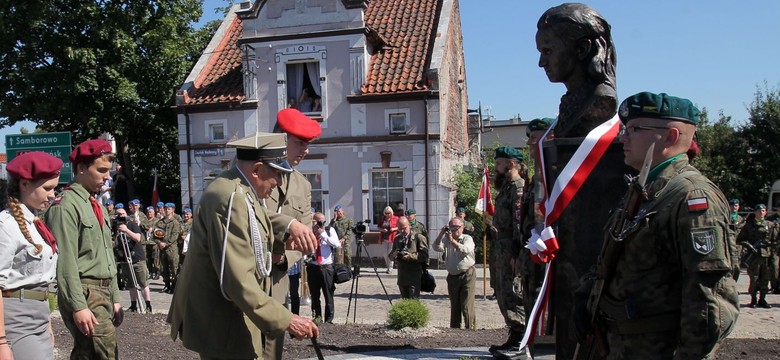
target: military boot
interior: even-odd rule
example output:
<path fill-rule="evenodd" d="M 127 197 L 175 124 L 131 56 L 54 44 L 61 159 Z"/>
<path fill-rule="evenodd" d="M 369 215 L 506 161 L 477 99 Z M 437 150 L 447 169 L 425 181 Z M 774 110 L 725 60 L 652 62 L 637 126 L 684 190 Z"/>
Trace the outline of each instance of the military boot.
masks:
<path fill-rule="evenodd" d="M 751 295 L 751 301 L 748 307 L 753 308 L 755 308 L 757 303 L 756 295 L 757 294 L 753 293 Z"/>
<path fill-rule="evenodd" d="M 762 290 L 760 297 L 760 298 L 757 304 L 758 307 L 768 309 L 772 307 L 772 306 L 767 303 L 765 297 L 766 299 L 766 292 L 763 292 Z"/>
<path fill-rule="evenodd" d="M 523 334 L 517 331 L 509 330 L 508 338 L 506 342 L 500 345 L 494 345 L 490 346 L 489 351 L 490 353 L 495 355 L 495 353 L 502 350 L 506 350 L 510 349 L 514 347 L 518 347 L 521 340 L 522 340 Z"/>
<path fill-rule="evenodd" d="M 135 301 L 131 301 L 131 306 L 126 310 L 129 312 L 137 312 L 137 302 Z"/>

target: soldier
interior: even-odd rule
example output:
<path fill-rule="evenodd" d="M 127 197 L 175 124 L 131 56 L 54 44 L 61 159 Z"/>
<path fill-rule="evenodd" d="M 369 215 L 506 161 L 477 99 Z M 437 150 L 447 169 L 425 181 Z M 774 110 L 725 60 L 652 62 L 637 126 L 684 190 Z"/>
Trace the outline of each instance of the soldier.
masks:
<path fill-rule="evenodd" d="M 115 204 L 113 200 L 109 199 L 105 201 L 105 207 L 106 207 L 109 218 L 113 217 L 114 216 Z"/>
<path fill-rule="evenodd" d="M 80 143 L 68 156 L 73 166 L 75 181 L 57 197 L 45 215 L 45 220 L 58 244 L 59 256 L 57 269 L 58 305 L 62 319 L 74 339 L 71 359 L 118 359 L 118 350 L 116 342 L 116 327 L 122 323 L 124 314 L 120 302 L 121 297 L 116 280 L 117 267 L 112 250 L 111 226 L 107 212 L 93 196 L 110 176 L 109 172 L 115 158 L 109 143 L 98 138 Z"/>
<path fill-rule="evenodd" d="M 773 258 L 774 263 L 775 267 L 773 274 L 773 279 L 770 283 L 771 287 L 770 291 L 774 294 L 780 294 L 780 284 L 778 280 L 780 277 L 780 273 L 778 267 L 780 264 L 780 260 L 778 257 L 780 254 L 776 253 Z M 780 207 L 774 207 L 774 213 L 769 214 L 768 208 L 767 213 L 766 219 L 772 221 L 778 226 L 780 226 Z M 780 249 L 777 250 L 780 251 Z"/>
<path fill-rule="evenodd" d="M 159 200 L 156 204 L 156 217 L 159 219 L 163 219 L 165 216 L 164 202 L 160 201 Z"/>
<path fill-rule="evenodd" d="M 154 234 L 155 242 L 160 251 L 161 272 L 163 277 L 165 286 L 161 291 L 170 294 L 174 293 L 179 265 L 178 241 L 181 233 L 181 223 L 174 218 L 175 210 L 175 204 L 171 203 L 164 203 L 165 213 L 165 217 L 159 220 L 155 223 Z"/>
<path fill-rule="evenodd" d="M 517 349 L 523 336 L 526 324 L 526 318 L 521 299 L 513 289 L 515 276 L 520 276 L 516 262 L 521 249 L 525 244 L 522 238 L 521 230 L 523 189 L 525 184 L 523 177 L 527 172 L 522 153 L 513 147 L 500 147 L 495 150 L 495 169 L 496 174 L 495 185 L 500 190 L 495 200 L 495 213 L 493 219 L 493 225 L 498 233 L 494 245 L 494 266 L 491 270 L 491 276 L 495 274 L 495 289 L 497 301 L 505 322 L 509 329 L 509 335 L 506 343 L 491 346 L 489 350 L 493 355 L 500 351 Z"/>
<path fill-rule="evenodd" d="M 733 278 L 737 282 L 740 274 L 740 262 L 743 252 L 742 246 L 736 241 L 736 237 L 744 225 L 744 218 L 738 214 L 740 207 L 740 203 L 738 199 L 731 199 L 729 203 L 731 207 L 731 212 L 729 220 L 729 226 L 735 238 L 733 242 L 734 246 L 732 253 Z"/>
<path fill-rule="evenodd" d="M 289 279 L 286 272 L 301 257 L 301 253 L 297 251 L 286 251 L 284 244 L 286 239 L 314 244 L 317 240 L 311 228 L 312 215 L 311 210 L 311 185 L 304 175 L 297 170 L 282 174 L 282 180 L 278 187 L 274 188 L 265 202 L 277 240 L 273 248 L 273 255 L 277 258 L 283 259 L 279 266 L 273 267 L 271 297 L 283 304 L 289 289 Z M 277 114 L 277 121 L 274 133 L 287 133 L 287 160 L 292 167 L 297 166 L 309 152 L 308 147 L 310 142 L 319 136 L 322 131 L 318 122 L 308 117 L 295 109 L 284 109 Z M 264 359 L 281 359 L 283 348 L 284 337 L 275 338 L 266 337 Z"/>
<path fill-rule="evenodd" d="M 145 240 L 144 245 L 146 246 L 145 250 L 147 258 L 147 267 L 149 271 L 149 278 L 153 280 L 159 279 L 160 261 L 160 252 L 154 240 L 153 230 L 157 220 L 158 220 L 155 213 L 155 208 L 149 205 L 146 209 L 146 215 L 141 217 L 141 229 L 145 236 Z"/>
<path fill-rule="evenodd" d="M 474 225 L 470 221 L 466 220 L 466 213 L 465 208 L 459 206 L 456 210 L 456 216 L 458 216 L 462 221 L 463 225 L 463 229 L 462 233 L 472 236 L 474 235 L 475 229 Z"/>
<path fill-rule="evenodd" d="M 604 242 L 598 276 L 587 276 L 583 278 L 600 282 L 604 286 L 596 286 L 590 302 L 577 295 L 575 321 L 578 336 L 582 339 L 587 322 L 580 316 L 587 303 L 597 304 L 598 323 L 606 333 L 607 359 L 711 359 L 720 342 L 733 330 L 739 312 L 736 285 L 731 275 L 731 264 L 728 203 L 721 190 L 690 164 L 686 153 L 694 136 L 700 113 L 690 100 L 667 95 L 643 92 L 625 99 L 619 109 L 619 115 L 626 128 L 621 136 L 625 164 L 646 174 L 645 195 L 639 195 L 637 203 L 627 204 L 626 209 L 639 205 L 635 216 L 622 225 L 617 221 L 624 212 L 615 210 L 610 221 L 610 234 Z M 644 164 L 649 152 L 649 164 Z"/>
<path fill-rule="evenodd" d="M 337 204 L 334 209 L 334 217 L 329 224 L 329 226 L 335 229 L 341 242 L 341 249 L 343 254 L 342 263 L 350 268 L 352 267 L 350 242 L 352 238 L 352 230 L 354 227 L 354 221 L 348 216 L 345 213 L 342 205 Z"/>
<path fill-rule="evenodd" d="M 766 219 L 766 207 L 763 203 L 755 206 L 754 217 L 746 222 L 736 239 L 746 250 L 746 258 L 748 275 L 750 279 L 749 292 L 751 296 L 749 307 L 771 308 L 766 299 L 770 281 L 776 280 L 777 268 L 776 258 L 778 241 L 777 236 L 777 225 L 773 222 Z M 760 297 L 757 302 L 757 295 L 760 291 Z"/>
<path fill-rule="evenodd" d="M 290 173 L 292 169 L 286 160 L 285 134 L 256 133 L 252 136 L 228 143 L 228 147 L 236 147 L 236 161 L 234 166 L 217 177 L 204 192 L 193 220 L 191 241 L 182 274 L 171 304 L 168 320 L 171 325 L 171 338 L 180 337 L 185 347 L 200 354 L 201 358 L 238 359 L 250 359 L 263 358 L 262 337 L 281 338 L 286 331 L 298 339 L 317 337 L 320 331 L 311 320 L 293 314 L 269 295 L 271 288 L 271 267 L 285 263 L 282 256 L 271 257 L 271 253 L 275 240 L 270 219 L 261 203 L 281 181 L 281 173 Z M 310 253 L 316 248 L 314 242 L 290 240 L 289 246 Z M 308 214 L 309 205 L 304 208 Z"/>
<path fill-rule="evenodd" d="M 188 243 L 188 237 L 190 233 L 192 224 L 192 210 L 189 208 L 184 208 L 182 214 L 182 218 L 181 233 L 179 239 L 179 262 L 180 270 L 184 260 L 187 251 Z"/>
<path fill-rule="evenodd" d="M 428 238 L 428 233 L 426 229 L 425 225 L 416 219 L 416 210 L 412 208 L 405 210 L 405 214 L 411 225 L 411 229 L 413 232 L 421 234 L 427 238 Z"/>
<path fill-rule="evenodd" d="M 140 212 L 141 207 L 141 203 L 139 199 L 132 199 L 128 204 L 127 214 L 128 214 L 127 218 L 129 222 L 133 222 L 140 227 L 141 225 L 142 214 Z"/>

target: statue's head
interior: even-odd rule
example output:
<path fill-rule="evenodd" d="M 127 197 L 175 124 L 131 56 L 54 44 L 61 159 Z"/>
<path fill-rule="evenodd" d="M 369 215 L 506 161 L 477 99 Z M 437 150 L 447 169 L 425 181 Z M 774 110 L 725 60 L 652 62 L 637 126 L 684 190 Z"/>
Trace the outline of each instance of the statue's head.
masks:
<path fill-rule="evenodd" d="M 539 66 L 544 68 L 549 80 L 553 82 L 561 82 L 569 86 L 576 83 L 588 80 L 595 83 L 605 83 L 614 89 L 615 85 L 616 55 L 609 25 L 602 15 L 592 8 L 584 4 L 576 3 L 565 3 L 549 9 L 538 20 L 536 38 L 537 48 L 540 52 Z"/>

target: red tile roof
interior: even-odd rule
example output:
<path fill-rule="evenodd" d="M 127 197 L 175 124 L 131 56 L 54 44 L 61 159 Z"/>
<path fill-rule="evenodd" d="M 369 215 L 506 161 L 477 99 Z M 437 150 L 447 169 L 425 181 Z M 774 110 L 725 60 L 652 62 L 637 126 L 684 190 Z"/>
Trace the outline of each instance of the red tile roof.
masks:
<path fill-rule="evenodd" d="M 239 102 L 245 99 L 243 84 L 241 53 L 236 41 L 241 37 L 243 27 L 242 21 L 235 17 L 218 46 L 211 55 L 208 62 L 194 82 L 193 88 L 189 90 L 186 99 L 186 105 L 234 102 Z"/>
<path fill-rule="evenodd" d="M 423 82 L 426 62 L 431 45 L 431 35 L 435 28 L 438 0 L 372 0 L 365 13 L 366 25 L 376 31 L 389 44 L 372 56 L 369 65 L 369 71 L 361 90 L 365 94 L 401 93 L 428 90 Z"/>
<path fill-rule="evenodd" d="M 431 35 L 435 28 L 438 0 L 372 0 L 365 11 L 366 25 L 376 32 L 387 44 L 372 55 L 369 64 L 369 70 L 361 90 L 363 94 L 380 94 L 403 93 L 426 91 L 427 87 L 423 82 L 428 53 L 431 46 Z M 185 97 L 185 104 L 189 105 L 239 102 L 245 99 L 241 69 L 241 52 L 237 45 L 243 29 L 243 22 L 236 17 L 223 38 L 196 79 L 193 86 Z"/>

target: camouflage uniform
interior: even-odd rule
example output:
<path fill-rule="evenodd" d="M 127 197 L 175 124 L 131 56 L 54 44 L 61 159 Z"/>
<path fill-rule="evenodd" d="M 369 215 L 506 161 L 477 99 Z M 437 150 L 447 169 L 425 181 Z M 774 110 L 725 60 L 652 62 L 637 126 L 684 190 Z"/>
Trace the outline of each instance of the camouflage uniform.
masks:
<path fill-rule="evenodd" d="M 171 219 L 165 218 L 157 221 L 155 227 L 164 231 L 164 238 L 154 238 L 159 249 L 159 243 L 164 243 L 168 244 L 165 248 L 160 250 L 160 257 L 162 273 L 166 287 L 171 293 L 175 287 L 178 274 L 179 261 L 178 256 L 178 240 L 181 233 L 181 223 L 174 218 Z"/>
<path fill-rule="evenodd" d="M 766 303 L 765 297 L 769 289 L 769 281 L 776 281 L 777 267 L 777 225 L 771 221 L 765 219 L 759 220 L 753 218 L 745 223 L 736 240 L 746 248 L 748 243 L 759 252 L 754 254 L 746 254 L 751 258 L 747 261 L 748 275 L 750 279 L 749 292 L 751 296 L 751 305 L 756 305 L 756 300 L 757 292 L 760 292 L 761 299 L 759 303 Z"/>
<path fill-rule="evenodd" d="M 740 273 L 740 261 L 742 257 L 744 251 L 741 245 L 737 240 L 736 242 L 736 237 L 744 225 L 744 218 L 737 213 L 735 212 L 730 214 L 729 223 L 729 227 L 734 237 L 735 237 L 733 243 L 734 247 L 732 251 L 732 263 L 733 269 L 732 273 L 735 281 L 739 281 L 738 280 Z"/>
<path fill-rule="evenodd" d="M 529 260 L 531 255 L 529 250 L 524 246 L 520 248 L 519 258 L 522 260 L 522 272 L 525 276 L 522 283 L 523 287 L 523 304 L 527 317 L 529 316 L 540 290 L 544 275 L 544 265 Z M 532 231 L 537 225 L 543 223 L 536 215 L 536 187 L 539 183 L 537 177 L 534 176 L 523 195 L 522 202 L 522 235 L 521 239 L 525 244 L 530 239 Z"/>
<path fill-rule="evenodd" d="M 463 233 L 469 235 L 473 237 L 474 236 L 475 228 L 472 222 L 463 219 L 463 226 L 464 228 Z"/>
<path fill-rule="evenodd" d="M 721 191 L 689 163 L 685 154 L 668 160 L 651 170 L 647 186 L 649 199 L 642 202 L 638 216 L 638 225 L 620 243 L 609 239 L 604 242 L 605 254 L 609 247 L 624 246 L 617 253 L 617 262 L 613 272 L 600 272 L 611 274 L 599 302 L 599 312 L 603 317 L 609 351 L 608 359 L 700 359 L 711 358 L 718 345 L 734 328 L 738 314 L 738 294 L 735 283 L 731 276 L 731 236 L 729 232 L 729 206 Z"/>
<path fill-rule="evenodd" d="M 523 334 L 526 323 L 526 318 L 521 296 L 513 291 L 513 284 L 516 276 L 520 275 L 516 268 L 511 268 L 511 261 L 517 257 L 523 245 L 521 230 L 522 204 L 524 181 L 521 177 L 507 181 L 500 191 L 495 200 L 495 213 L 493 219 L 493 224 L 497 231 L 494 253 L 494 266 L 490 273 L 496 277 L 495 284 L 496 298 L 501 312 L 507 325 L 513 333 Z"/>
<path fill-rule="evenodd" d="M 141 221 L 141 229 L 144 237 L 143 244 L 144 244 L 147 258 L 147 267 L 149 271 L 150 278 L 155 279 L 159 278 L 160 252 L 154 240 L 154 236 L 150 233 L 158 219 L 154 217 L 150 219 L 145 215 L 140 215 Z"/>
<path fill-rule="evenodd" d="M 412 225 L 411 223 L 410 225 L 411 231 L 415 233 L 421 234 L 427 238 L 428 238 L 428 233 L 426 228 L 424 224 L 423 224 L 418 220 L 414 220 Z"/>
<path fill-rule="evenodd" d="M 354 227 L 353 219 L 345 215 L 340 218 L 336 219 L 332 219 L 329 226 L 335 229 L 338 235 L 340 240 L 344 238 L 344 242 L 342 246 L 343 256 L 343 262 L 346 266 L 351 267 L 352 265 L 351 258 L 352 256 L 350 243 L 352 238 L 351 234 Z"/>

